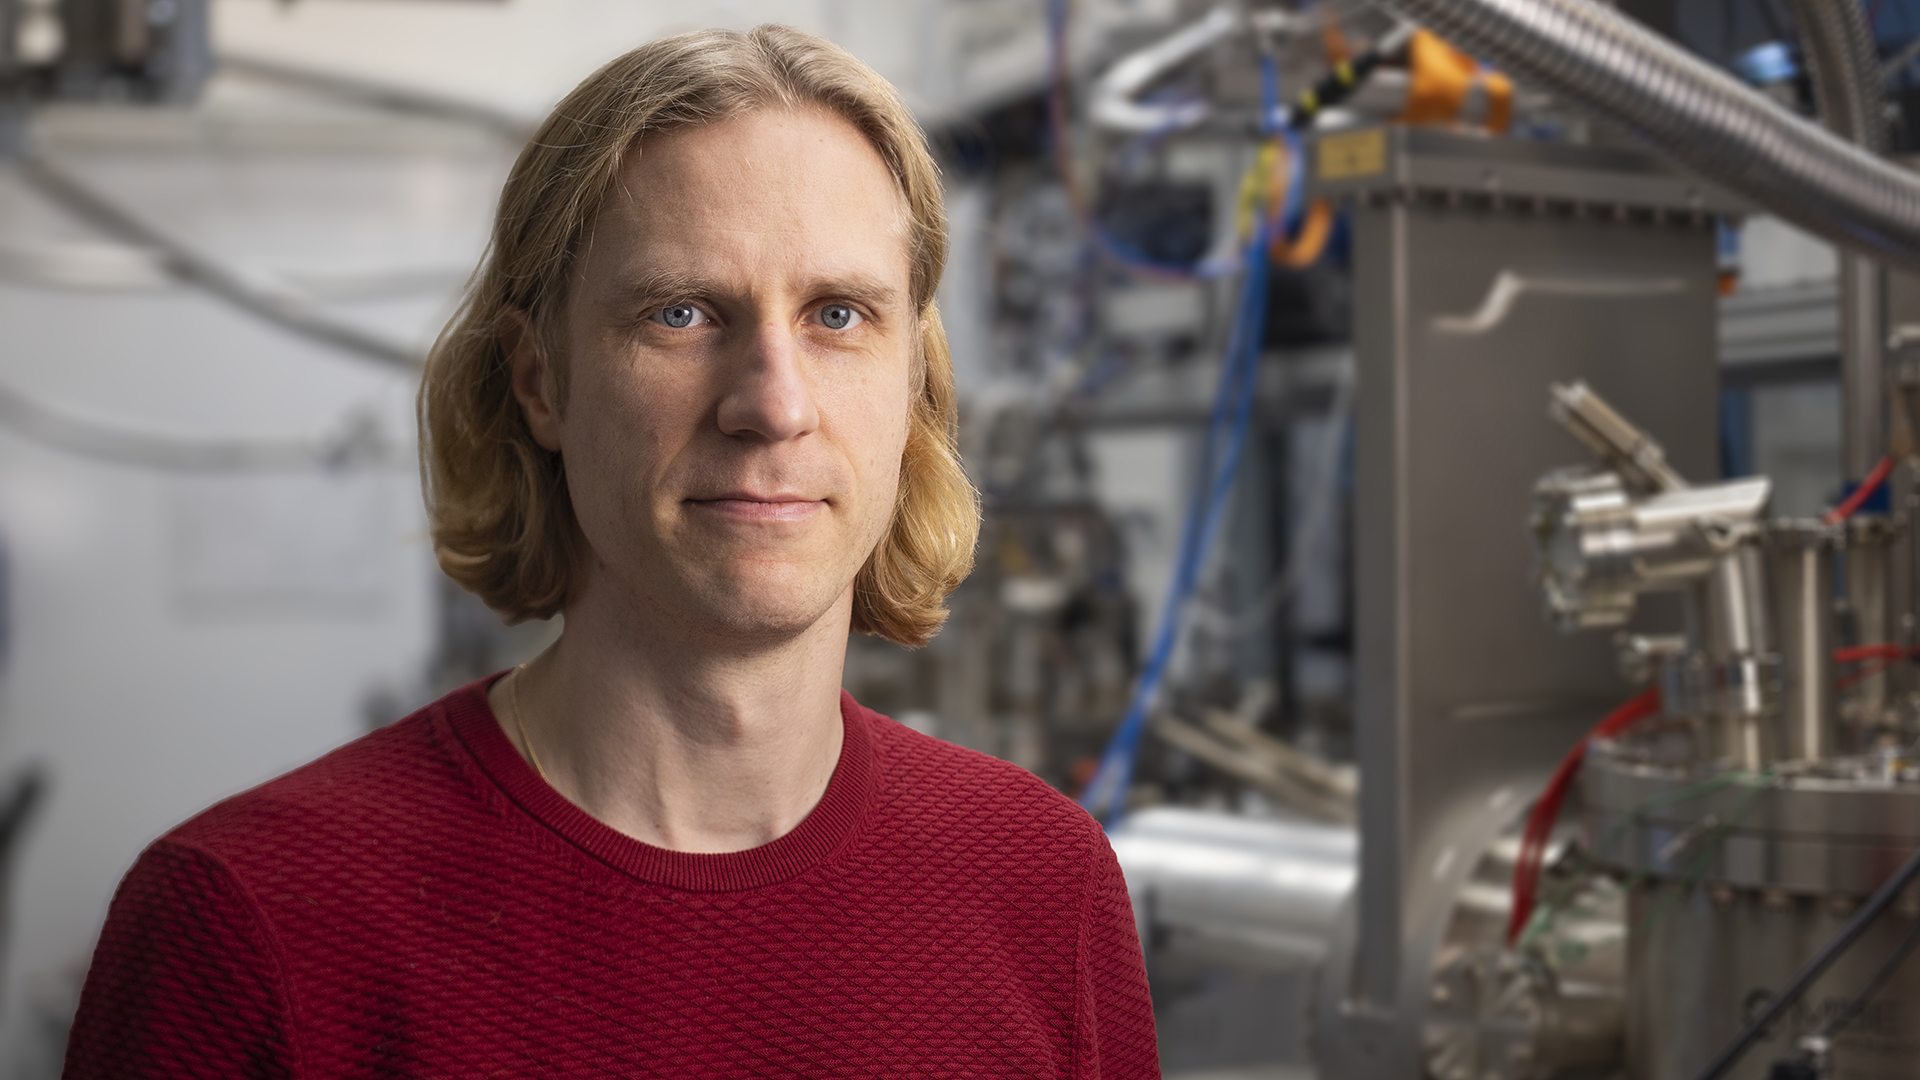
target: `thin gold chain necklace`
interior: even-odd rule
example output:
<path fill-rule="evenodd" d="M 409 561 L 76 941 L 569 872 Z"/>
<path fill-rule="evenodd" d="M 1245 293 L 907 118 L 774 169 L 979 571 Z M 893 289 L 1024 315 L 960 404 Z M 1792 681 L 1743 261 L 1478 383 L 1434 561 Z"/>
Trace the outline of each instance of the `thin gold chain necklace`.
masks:
<path fill-rule="evenodd" d="M 518 685 L 524 664 L 515 668 L 509 679 L 509 701 L 516 727 L 520 735 L 530 762 L 543 782 L 551 784 L 538 758 L 527 732 L 518 696 Z"/>

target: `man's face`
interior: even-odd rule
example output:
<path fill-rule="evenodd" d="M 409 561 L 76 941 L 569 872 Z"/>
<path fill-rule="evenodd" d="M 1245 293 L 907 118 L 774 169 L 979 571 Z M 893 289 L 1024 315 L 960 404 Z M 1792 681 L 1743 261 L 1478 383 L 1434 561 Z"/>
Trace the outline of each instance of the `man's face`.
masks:
<path fill-rule="evenodd" d="M 804 629 L 850 598 L 851 581 L 890 524 L 907 433 L 918 320 L 910 302 L 905 200 L 880 157 L 849 123 L 819 110 L 769 110 L 647 139 L 625 163 L 581 251 L 565 315 L 567 393 L 561 410 L 547 409 L 523 347 L 516 352 L 515 383 L 537 440 L 562 454 L 574 510 L 591 552 L 581 585 L 624 593 L 615 603 L 637 604 L 694 632 L 776 637 Z"/>

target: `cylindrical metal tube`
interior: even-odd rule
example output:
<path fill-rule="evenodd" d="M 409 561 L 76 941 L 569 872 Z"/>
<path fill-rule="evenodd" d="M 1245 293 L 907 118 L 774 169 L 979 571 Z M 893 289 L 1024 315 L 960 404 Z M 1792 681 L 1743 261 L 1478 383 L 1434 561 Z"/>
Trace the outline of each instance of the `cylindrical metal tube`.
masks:
<path fill-rule="evenodd" d="M 1750 543 L 1742 543 L 1718 559 L 1708 580 L 1708 650 L 1716 659 L 1723 660 L 1746 656 L 1761 656 L 1772 652 L 1771 630 L 1765 584 L 1765 574 L 1758 547 Z"/>
<path fill-rule="evenodd" d="M 1920 784 L 1891 778 L 1851 778 L 1854 768 L 1836 766 L 1780 775 L 1722 774 L 1646 763 L 1643 745 L 1603 744 L 1590 755 L 1582 771 L 1584 829 L 1595 862 L 1629 880 L 1626 1075 L 1653 1080 L 1688 1080 L 1699 1072 L 1847 922 L 1862 899 L 1880 889 L 1920 842 Z M 1852 997 L 1920 917 L 1920 905 L 1909 891 L 1812 988 L 1728 1077 L 1755 1080 Z M 1836 1042 L 1837 1075 L 1850 1079 L 1920 1077 L 1920 965 L 1907 965 L 1870 1000 L 1866 1010 Z"/>
<path fill-rule="evenodd" d="M 1890 451 L 1911 461 L 1920 456 L 1920 327 L 1901 326 L 1890 335 L 1884 366 L 1888 384 L 1891 413 L 1890 417 L 1895 431 L 1904 431 L 1904 445 Z"/>
<path fill-rule="evenodd" d="M 1163 929 L 1203 950 L 1256 966 L 1318 963 L 1325 956 L 1339 913 L 1357 878 L 1358 835 L 1353 828 L 1300 822 L 1268 821 L 1168 806 L 1143 810 L 1130 815 L 1109 837 L 1124 874 L 1142 935 Z"/>
<path fill-rule="evenodd" d="M 1887 127 L 1875 40 L 1862 5 L 1821 0 L 1792 0 L 1793 12 L 1818 113 L 1823 125 L 1840 137 L 1876 154 L 1886 150 Z M 1842 476 L 1856 481 L 1867 475 L 1885 451 L 1885 420 L 1882 394 L 1886 329 L 1886 282 L 1884 269 L 1872 259 L 1852 254 L 1842 258 L 1839 279 L 1842 357 Z"/>
<path fill-rule="evenodd" d="M 1892 608 L 1890 555 L 1898 534 L 1897 522 L 1881 515 L 1859 515 L 1847 523 L 1843 552 L 1848 624 L 1845 645 L 1897 644 Z M 1867 675 L 1848 689 L 1840 707 L 1843 734 L 1840 750 L 1847 753 L 1863 752 L 1874 734 L 1890 724 L 1888 675 L 1884 670 Z"/>
<path fill-rule="evenodd" d="M 1848 918 L 1847 898 L 1806 896 L 1658 880 L 1635 885 L 1625 922 L 1636 930 L 1629 937 L 1625 1075 L 1641 1080 L 1692 1080 Z M 1835 1080 L 1893 1080 L 1920 1077 L 1920 1027 L 1913 1020 L 1920 1002 L 1920 964 L 1907 964 L 1887 983 L 1834 1044 Z M 1793 1054 L 1797 1037 L 1810 1033 L 1855 993 L 1913 926 L 1916 914 L 1910 909 L 1886 914 L 1727 1075 L 1728 1080 L 1765 1080 L 1773 1062 Z"/>
<path fill-rule="evenodd" d="M 1777 648 L 1782 661 L 1781 711 L 1778 727 L 1781 758 L 1788 760 L 1818 760 L 1836 753 L 1836 724 L 1831 657 L 1835 640 L 1834 530 L 1816 520 L 1773 522 L 1767 533 L 1768 567 L 1777 632 Z"/>
<path fill-rule="evenodd" d="M 1875 260 L 1859 255 L 1845 255 L 1840 262 L 1841 379 L 1842 387 L 1842 475 L 1851 482 L 1864 478 L 1887 452 L 1885 400 L 1886 278 L 1884 268 Z"/>
<path fill-rule="evenodd" d="M 1564 630 L 1619 625 L 1631 616 L 1638 593 L 1689 587 L 1712 574 L 1724 557 L 1723 542 L 1700 529 L 1702 522 L 1730 528 L 1756 522 L 1770 499 L 1771 481 L 1765 477 L 1753 477 L 1672 491 L 1637 499 L 1625 490 L 1619 474 L 1560 470 L 1545 476 L 1536 487 L 1532 521 L 1541 580 L 1551 613 Z M 1739 591 L 1728 602 L 1758 608 L 1760 620 L 1739 614 L 1741 640 L 1764 632 L 1764 597 Z M 1731 653 L 1751 651 L 1735 645 Z"/>
<path fill-rule="evenodd" d="M 1875 38 L 1862 4 L 1834 3 L 1830 0 L 1791 0 L 1794 19 L 1818 112 L 1823 125 L 1845 139 L 1877 154 L 1886 151 L 1887 118 L 1882 109 L 1883 93 Z"/>
<path fill-rule="evenodd" d="M 1774 652 L 1764 564 L 1757 544 L 1745 541 L 1719 556 L 1706 582 L 1707 624 L 1706 650 L 1713 668 L 1717 691 L 1721 754 L 1744 768 L 1759 769 L 1777 759 L 1781 752 L 1775 720 L 1779 712 L 1779 664 Z"/>

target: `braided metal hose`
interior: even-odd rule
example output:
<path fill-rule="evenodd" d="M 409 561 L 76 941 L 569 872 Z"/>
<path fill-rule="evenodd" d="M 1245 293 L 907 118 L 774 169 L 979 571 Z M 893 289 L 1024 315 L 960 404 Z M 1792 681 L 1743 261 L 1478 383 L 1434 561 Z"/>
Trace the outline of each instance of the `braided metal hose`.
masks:
<path fill-rule="evenodd" d="M 1482 58 L 1625 127 L 1669 157 L 1777 215 L 1853 251 L 1920 273 L 1920 178 L 1795 115 L 1636 22 L 1592 0 L 1390 0 L 1401 12 Z M 1805 7 L 1842 8 L 1853 4 L 1816 0 Z"/>
<path fill-rule="evenodd" d="M 1791 0 L 1792 11 L 1822 124 L 1841 137 L 1879 154 L 1886 150 L 1887 123 L 1884 112 L 1877 49 L 1863 8 L 1859 3 L 1828 0 Z"/>

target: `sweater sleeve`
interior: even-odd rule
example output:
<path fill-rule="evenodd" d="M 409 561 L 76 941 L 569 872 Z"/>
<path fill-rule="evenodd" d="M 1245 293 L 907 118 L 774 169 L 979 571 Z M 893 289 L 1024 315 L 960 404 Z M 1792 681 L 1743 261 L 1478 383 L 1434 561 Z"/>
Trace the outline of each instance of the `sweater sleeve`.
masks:
<path fill-rule="evenodd" d="M 271 940 L 254 904 L 222 863 L 197 849 L 163 840 L 146 850 L 118 889 L 96 949 L 69 1040 L 63 1075 L 68 1080 L 201 1077 L 289 1080 L 298 1074 L 282 970 Z"/>
<path fill-rule="evenodd" d="M 1152 1004 L 1132 908 L 1119 864 L 1103 834 L 1095 830 L 1083 897 L 1077 974 L 1078 1024 L 1071 1076 L 1076 1080 L 1156 1080 L 1160 1075 Z"/>

